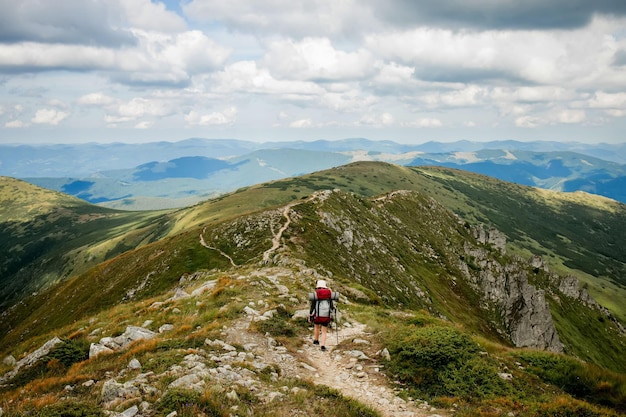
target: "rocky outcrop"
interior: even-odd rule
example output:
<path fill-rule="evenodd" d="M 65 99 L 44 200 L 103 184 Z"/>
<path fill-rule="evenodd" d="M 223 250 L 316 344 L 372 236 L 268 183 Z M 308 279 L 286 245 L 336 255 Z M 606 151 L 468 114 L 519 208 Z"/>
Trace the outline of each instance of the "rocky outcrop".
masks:
<path fill-rule="evenodd" d="M 471 271 L 466 262 L 460 261 L 460 269 L 478 293 L 483 296 L 483 308 L 496 308 L 499 312 L 506 332 L 512 343 L 517 347 L 528 347 L 558 352 L 563 352 L 563 347 L 554 324 L 544 290 L 538 289 L 529 283 L 526 270 L 526 266 L 518 262 L 513 262 L 503 265 L 489 256 L 489 252 L 486 248 L 475 247 L 466 242 L 465 247 L 465 255 L 473 262 Z M 473 234 L 479 243 L 492 245 L 503 254 L 505 250 L 506 240 L 502 233 L 492 229 L 487 232 L 481 227 L 473 229 Z M 543 268 L 543 264 L 533 266 Z"/>
<path fill-rule="evenodd" d="M 148 340 L 153 338 L 158 334 L 142 327 L 132 326 L 128 326 L 122 335 L 115 337 L 105 337 L 100 339 L 99 343 L 92 343 L 90 347 L 89 357 L 90 359 L 102 353 L 111 353 L 125 348 L 132 343 L 139 340 Z"/>
<path fill-rule="evenodd" d="M 499 250 L 502 254 L 506 253 L 506 235 L 495 228 L 491 228 L 486 231 L 482 225 L 477 227 L 472 228 L 473 236 L 479 243 L 492 245 L 494 247 Z"/>
<path fill-rule="evenodd" d="M 63 341 L 57 337 L 55 337 L 47 342 L 36 350 L 15 363 L 15 367 L 0 378 L 0 385 L 10 380 L 17 375 L 19 371 L 23 368 L 27 368 L 32 366 L 36 363 L 42 358 L 46 356 L 54 347 Z"/>

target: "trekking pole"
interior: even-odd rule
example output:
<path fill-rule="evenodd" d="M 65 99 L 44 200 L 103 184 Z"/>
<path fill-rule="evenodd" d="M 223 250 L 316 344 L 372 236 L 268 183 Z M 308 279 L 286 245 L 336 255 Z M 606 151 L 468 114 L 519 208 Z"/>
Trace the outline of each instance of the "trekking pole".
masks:
<path fill-rule="evenodd" d="M 335 324 L 336 328 L 337 346 L 339 344 L 338 329 L 338 324 L 339 326 L 338 319 L 338 311 L 336 307 L 336 305 L 334 308 L 335 312 L 335 316 L 337 320 L 336 320 Z"/>

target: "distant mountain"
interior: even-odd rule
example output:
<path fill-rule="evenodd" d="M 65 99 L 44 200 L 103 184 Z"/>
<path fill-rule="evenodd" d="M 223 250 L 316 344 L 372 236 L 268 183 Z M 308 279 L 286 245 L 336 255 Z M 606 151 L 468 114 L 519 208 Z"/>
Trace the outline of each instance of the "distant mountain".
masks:
<path fill-rule="evenodd" d="M 259 143 L 235 140 L 188 139 L 178 142 L 158 142 L 142 144 L 99 144 L 20 146 L 0 145 L 0 173 L 26 180 L 36 185 L 76 196 L 87 201 L 108 207 L 129 210 L 144 210 L 182 207 L 253 184 L 309 173 L 360 160 L 381 161 L 410 166 L 429 165 L 452 167 L 483 174 L 520 184 L 562 191 L 582 190 L 626 202 L 622 185 L 626 177 L 626 144 L 600 144 L 592 145 L 579 143 L 500 141 L 482 142 L 460 141 L 449 143 L 429 142 L 417 145 L 401 144 L 391 141 L 372 141 L 361 137 L 334 141 L 327 140 Z"/>

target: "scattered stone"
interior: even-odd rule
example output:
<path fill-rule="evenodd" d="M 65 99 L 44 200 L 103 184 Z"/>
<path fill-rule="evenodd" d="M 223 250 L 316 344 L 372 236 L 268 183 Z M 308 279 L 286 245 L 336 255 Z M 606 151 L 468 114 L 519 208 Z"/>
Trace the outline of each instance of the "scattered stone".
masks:
<path fill-rule="evenodd" d="M 354 338 L 352 342 L 355 344 L 363 344 L 367 345 L 371 344 L 371 342 L 367 340 L 358 338 L 355 339 Z"/>
<path fill-rule="evenodd" d="M 11 355 L 7 355 L 3 360 L 3 364 L 11 367 L 15 366 L 17 362 L 15 358 Z"/>
<path fill-rule="evenodd" d="M 211 280 L 213 281 L 208 281 L 193 291 L 192 290 L 191 296 L 196 297 L 207 291 L 210 291 L 214 289 L 216 285 L 217 281 L 215 280 Z"/>
<path fill-rule="evenodd" d="M 148 320 L 144 321 L 144 322 L 141 327 L 146 328 L 147 328 L 152 325 L 153 321 L 154 320 Z"/>
<path fill-rule="evenodd" d="M 239 398 L 237 392 L 233 390 L 232 390 L 226 394 L 226 398 L 227 398 L 233 401 L 239 401 Z"/>
<path fill-rule="evenodd" d="M 179 288 L 177 288 L 175 294 L 167 301 L 170 301 L 187 298 L 191 297 L 190 294 Z"/>
<path fill-rule="evenodd" d="M 305 320 L 309 318 L 309 311 L 308 309 L 304 309 L 302 310 L 298 310 L 293 314 L 291 319 L 294 320 L 301 319 L 305 319 Z"/>
<path fill-rule="evenodd" d="M 385 348 L 381 351 L 380 355 L 384 360 L 388 361 L 392 360 L 391 359 L 390 353 L 387 348 Z"/>
<path fill-rule="evenodd" d="M 501 379 L 506 380 L 512 380 L 513 378 L 512 374 L 508 373 L 498 373 L 498 375 Z"/>
<path fill-rule="evenodd" d="M 120 417 L 134 417 L 139 411 L 138 407 L 135 405 L 131 407 L 122 412 Z"/>
<path fill-rule="evenodd" d="M 136 359 L 134 358 L 129 362 L 128 367 L 129 369 L 138 370 L 136 369 L 141 369 L 141 363 Z"/>
<path fill-rule="evenodd" d="M 175 327 L 171 324 L 163 324 L 165 325 L 160 326 L 158 330 L 159 333 L 162 333 L 173 330 L 174 328 Z"/>
<path fill-rule="evenodd" d="M 259 312 L 252 308 L 248 306 L 247 305 L 244 309 L 244 312 L 248 315 L 255 316 L 259 316 Z"/>

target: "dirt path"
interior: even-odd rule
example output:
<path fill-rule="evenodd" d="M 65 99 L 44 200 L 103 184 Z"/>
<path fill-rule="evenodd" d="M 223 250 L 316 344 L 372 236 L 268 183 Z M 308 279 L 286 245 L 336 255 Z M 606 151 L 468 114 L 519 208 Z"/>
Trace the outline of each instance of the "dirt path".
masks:
<path fill-rule="evenodd" d="M 351 327 L 341 326 L 338 334 L 340 346 L 337 346 L 337 336 L 335 332 L 328 334 L 326 346 L 328 350 L 323 352 L 318 345 L 313 345 L 311 339 L 307 340 L 304 349 L 304 358 L 317 369 L 309 375 L 316 384 L 323 384 L 338 390 L 345 396 L 355 399 L 370 406 L 378 411 L 385 417 L 410 417 L 443 416 L 439 411 L 434 409 L 424 402 L 407 401 L 397 396 L 387 379 L 381 371 L 381 365 L 374 354 L 366 355 L 364 351 L 371 350 L 368 339 L 370 335 L 365 332 L 365 325 L 358 323 L 352 323 Z M 343 341 L 348 341 L 353 349 L 345 350 L 340 345 Z M 364 346 L 361 351 L 358 346 Z"/>
<path fill-rule="evenodd" d="M 292 207 L 297 204 L 300 204 L 300 202 L 293 202 L 283 207 L 283 216 L 285 217 L 286 221 L 276 233 L 274 233 L 272 241 L 272 247 L 266 250 L 263 255 L 263 263 L 267 264 L 272 253 L 276 251 L 279 247 L 281 242 L 282 235 L 289 226 L 291 222 L 291 218 L 289 216 L 289 212 Z"/>

